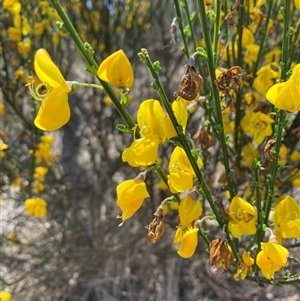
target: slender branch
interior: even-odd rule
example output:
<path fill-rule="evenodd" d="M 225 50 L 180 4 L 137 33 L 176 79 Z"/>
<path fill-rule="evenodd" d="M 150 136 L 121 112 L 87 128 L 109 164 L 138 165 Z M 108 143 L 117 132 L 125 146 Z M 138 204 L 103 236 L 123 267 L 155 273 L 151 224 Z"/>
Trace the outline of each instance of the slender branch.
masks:
<path fill-rule="evenodd" d="M 201 24 L 208 57 L 208 62 L 207 60 L 211 80 L 212 84 L 212 90 L 213 98 L 215 106 L 216 114 L 216 118 L 217 124 L 214 126 L 218 128 L 217 132 L 218 134 L 223 156 L 223 162 L 225 169 L 230 196 L 231 200 L 235 194 L 234 190 L 235 184 L 233 183 L 233 179 L 229 164 L 229 159 L 224 130 L 223 126 L 222 115 L 221 103 L 218 88 L 213 84 L 216 79 L 215 70 L 215 66 L 213 56 L 212 45 L 210 35 L 210 30 L 209 30 L 206 17 L 204 1 L 202 0 L 197 0 L 198 5 L 199 17 Z"/>
<path fill-rule="evenodd" d="M 265 196 L 266 201 L 263 208 L 265 216 L 264 224 L 268 223 L 269 214 L 272 205 L 274 193 L 274 188 L 277 172 L 278 156 L 281 144 L 281 140 L 283 136 L 284 132 L 284 128 L 283 121 L 285 117 L 285 112 L 280 110 L 276 110 L 276 114 L 275 131 L 274 135 L 276 140 L 276 145 L 275 143 L 274 151 L 276 155 L 270 165 L 270 171 L 267 177 L 266 195 Z M 287 33 L 289 28 L 290 16 L 290 6 L 291 0 L 286 0 L 284 8 L 284 16 L 283 21 L 284 19 L 282 38 L 283 42 L 282 44 L 282 48 L 281 67 L 282 65 L 281 74 L 281 79 L 285 82 L 287 75 L 288 49 L 289 46 Z"/>
<path fill-rule="evenodd" d="M 178 0 L 174 0 L 175 9 L 177 17 L 177 21 L 179 26 L 180 31 L 182 40 L 183 40 L 184 48 L 183 50 L 188 60 L 189 57 L 190 59 L 190 54 L 188 48 L 188 46 L 184 32 L 183 24 L 182 22 L 182 18 L 179 1 Z"/>

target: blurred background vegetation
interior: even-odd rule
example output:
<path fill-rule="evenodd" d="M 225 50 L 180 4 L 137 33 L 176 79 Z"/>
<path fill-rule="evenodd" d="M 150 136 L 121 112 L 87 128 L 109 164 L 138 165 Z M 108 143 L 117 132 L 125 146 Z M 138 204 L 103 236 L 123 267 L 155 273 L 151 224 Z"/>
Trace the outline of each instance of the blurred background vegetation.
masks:
<path fill-rule="evenodd" d="M 152 196 L 131 220 L 119 227 L 120 220 L 115 219 L 120 212 L 116 205 L 115 186 L 123 180 L 136 177 L 138 171 L 122 163 L 120 155 L 132 137 L 116 131 L 116 126 L 121 120 L 115 109 L 110 104 L 110 100 L 100 91 L 90 89 L 72 94 L 70 98 L 72 113 L 71 121 L 59 131 L 45 134 L 33 126 L 33 121 L 37 112 L 36 102 L 30 98 L 26 85 L 29 76 L 33 76 L 33 57 L 37 49 L 45 47 L 62 72 L 66 79 L 84 82 L 94 82 L 92 76 L 84 70 L 84 64 L 73 44 L 67 36 L 57 29 L 59 18 L 47 1 L 24 0 L 20 1 L 6 0 L 1 3 L 1 28 L 0 41 L 1 63 L 0 102 L 4 106 L 0 117 L 1 127 L 1 241 L 0 286 L 12 292 L 12 300 L 25 301 L 77 301 L 151 300 L 155 301 L 234 300 L 299 300 L 296 294 L 297 288 L 281 288 L 267 287 L 263 289 L 247 281 L 238 283 L 225 273 L 213 273 L 208 265 L 205 246 L 200 243 L 196 254 L 188 260 L 179 257 L 172 243 L 172 237 L 175 230 L 174 220 L 166 218 L 167 227 L 164 240 L 154 245 L 147 240 L 145 227 L 152 219 L 152 214 L 165 196 L 164 191 L 158 189 L 158 180 L 150 175 L 147 179 Z M 140 63 L 137 54 L 143 46 L 147 48 L 153 61 L 160 60 L 162 68 L 161 77 L 168 96 L 172 99 L 184 70 L 186 61 L 179 36 L 169 33 L 175 13 L 173 1 L 95 0 L 71 0 L 62 2 L 81 38 L 90 43 L 95 50 L 95 58 L 98 63 L 114 51 L 122 48 L 129 58 L 135 72 L 135 81 L 129 110 L 135 113 L 142 100 L 157 96 L 151 88 L 151 79 L 144 65 Z M 36 192 L 47 201 L 47 217 L 37 219 L 24 213 L 24 200 L 34 196 Z M 191 135 L 196 132 L 203 117 L 201 111 L 193 115 L 189 124 Z M 43 155 L 38 153 L 44 139 L 51 139 L 47 135 L 53 136 L 52 148 L 47 149 Z M 44 178 L 38 174 L 37 167 L 47 168 Z M 168 146 L 160 151 L 168 154 Z M 43 185 L 42 189 L 36 188 L 39 184 Z M 200 25 L 195 21 L 195 28 Z"/>

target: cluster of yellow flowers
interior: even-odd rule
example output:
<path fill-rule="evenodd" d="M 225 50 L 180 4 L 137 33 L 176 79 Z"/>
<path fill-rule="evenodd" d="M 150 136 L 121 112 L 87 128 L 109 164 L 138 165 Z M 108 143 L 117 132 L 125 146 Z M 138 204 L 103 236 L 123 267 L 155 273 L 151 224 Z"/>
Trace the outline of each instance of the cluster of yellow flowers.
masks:
<path fill-rule="evenodd" d="M 178 208 L 179 224 L 173 241 L 178 247 L 178 254 L 185 258 L 192 256 L 195 252 L 198 241 L 198 229 L 196 222 L 202 214 L 202 208 L 198 194 L 193 193 L 195 178 L 195 173 L 187 157 L 186 152 L 179 145 L 173 150 L 169 163 L 168 185 L 172 193 L 191 191 L 188 195 L 182 199 Z M 36 53 L 34 62 L 35 70 L 45 89 L 45 94 L 39 94 L 40 85 L 36 89 L 31 82 L 30 90 L 33 96 L 43 102 L 34 124 L 40 128 L 46 130 L 52 130 L 62 127 L 70 118 L 70 109 L 68 103 L 68 97 L 71 89 L 45 50 L 41 49 Z M 123 161 L 134 167 L 153 165 L 158 158 L 158 148 L 160 144 L 177 135 L 175 130 L 159 101 L 154 99 L 149 99 L 142 102 L 137 114 L 137 127 L 140 131 L 140 137 L 136 139 L 136 133 L 134 129 L 134 141 L 130 147 L 124 149 L 122 156 Z M 119 50 L 104 60 L 97 71 L 100 79 L 107 82 L 120 89 L 131 89 L 134 78 L 132 67 L 123 51 Z M 229 217 L 228 229 L 234 238 L 238 238 L 245 234 L 254 235 L 257 230 L 257 212 L 255 207 L 240 197 L 236 195 L 231 201 L 228 211 Z M 273 219 L 275 226 L 277 240 L 300 237 L 300 207 L 291 196 L 286 196 L 275 208 Z M 117 186 L 117 204 L 123 212 L 121 217 L 123 221 L 131 217 L 142 205 L 145 198 L 149 197 L 144 180 L 145 174 L 141 174 L 135 179 L 125 181 Z M 300 103 L 299 64 L 294 67 L 293 74 L 286 82 L 277 84 L 271 87 L 267 94 L 267 98 L 281 109 L 290 110 L 300 109 Z M 287 264 L 287 249 L 275 242 L 261 243 L 261 250 L 257 253 L 256 262 L 266 279 L 272 279 L 275 273 Z M 241 125 L 245 132 L 253 133 L 254 141 L 258 144 L 262 143 L 265 137 L 272 134 L 271 124 L 274 122 L 272 118 L 260 112 L 251 112 L 242 119 Z M 172 103 L 172 108 L 179 124 L 185 129 L 187 120 L 187 111 L 186 104 L 180 98 Z M 251 271 L 254 260 L 250 254 L 244 252 L 240 266 L 235 275 L 235 279 L 244 279 Z M 41 217 L 46 211 L 45 203 L 40 198 L 26 200 L 25 204 L 27 212 Z M 36 191 L 42 190 L 43 177 L 47 170 L 46 168 L 36 168 Z M 36 152 L 36 158 L 49 162 L 49 156 L 43 153 L 44 149 L 41 145 Z M 292 93 L 292 100 L 296 104 L 288 107 L 282 107 L 287 96 L 283 93 Z M 197 156 L 197 165 L 200 170 L 203 165 L 201 158 Z M 256 148 L 252 152 L 256 155 Z M 255 127 L 251 124 L 255 122 Z M 246 148 L 243 153 L 247 153 Z"/>
<path fill-rule="evenodd" d="M 34 23 L 29 24 L 29 19 L 31 19 L 31 16 L 26 16 L 22 3 L 18 0 L 5 0 L 3 3 L 3 7 L 11 14 L 12 20 L 12 26 L 7 29 L 9 41 L 10 40 L 17 43 L 18 52 L 21 56 L 26 57 L 30 51 L 32 47 L 32 32 L 37 38 L 43 35 L 45 31 L 49 31 L 54 23 L 60 19 L 55 11 L 50 5 L 48 1 L 39 1 L 38 13 L 36 13 L 34 19 Z M 56 33 L 52 35 L 52 43 L 57 45 L 59 41 L 59 35 Z"/>
<path fill-rule="evenodd" d="M 277 166 L 271 170 L 264 181 L 265 174 L 259 174 L 271 161 L 283 166 L 288 162 L 299 162 L 300 152 L 294 149 L 290 152 L 284 144 L 276 149 L 276 139 L 267 139 L 273 135 L 279 141 L 277 131 L 279 127 L 283 133 L 283 121 L 279 117 L 273 118 L 277 111 L 286 114 L 300 112 L 300 63 L 291 65 L 291 70 L 286 70 L 283 77 L 282 64 L 278 64 L 281 51 L 274 49 L 264 56 L 264 65 L 253 73 L 253 81 L 247 82 L 239 65 L 228 69 L 221 69 L 213 83 L 217 89 L 214 97 L 220 94 L 223 111 L 217 116 L 223 124 L 214 124 L 214 131 L 228 135 L 222 146 L 237 146 L 232 152 L 237 157 L 236 166 L 230 161 L 232 169 L 225 171 L 242 175 L 236 187 L 230 187 L 230 175 L 226 174 L 224 190 L 228 190 L 229 194 L 225 209 L 223 202 L 216 200 L 210 202 L 207 192 L 218 195 L 212 183 L 209 188 L 201 170 L 207 164 L 206 151 L 213 143 L 212 135 L 205 130 L 200 133 L 198 138 L 191 139 L 186 132 L 190 101 L 199 102 L 199 94 L 204 79 L 197 73 L 194 54 L 189 60 L 174 101 L 162 104 L 158 99 L 147 99 L 142 101 L 137 112 L 136 124 L 125 130 L 133 134 L 133 142 L 123 150 L 122 160 L 131 166 L 146 169 L 135 178 L 124 181 L 117 186 L 117 204 L 122 212 L 122 223 L 133 216 L 143 204 L 145 199 L 150 197 L 145 182 L 146 174 L 153 169 L 162 177 L 172 196 L 162 201 L 154 215 L 154 220 L 148 225 L 148 239 L 155 244 L 164 232 L 164 204 L 178 202 L 178 226 L 173 240 L 181 257 L 188 258 L 194 254 L 197 248 L 199 232 L 210 248 L 210 264 L 220 269 L 229 269 L 234 257 L 236 262 L 235 280 L 242 280 L 251 274 L 254 266 L 258 267 L 265 278 L 270 280 L 274 279 L 274 274 L 287 265 L 289 251 L 282 245 L 285 239 L 300 238 L 300 206 L 290 194 L 284 194 L 275 203 L 276 189 L 275 183 Z M 39 129 L 51 131 L 59 129 L 70 120 L 69 94 L 84 84 L 66 81 L 45 49 L 39 49 L 35 54 L 34 67 L 40 83 L 32 79 L 28 84 L 32 97 L 42 102 L 34 123 Z M 120 99 L 118 110 L 125 108 L 128 102 L 123 102 L 122 97 L 128 94 L 134 83 L 134 73 L 129 60 L 123 50 L 118 50 L 110 55 L 103 61 L 95 72 L 104 87 L 105 82 L 119 90 Z M 233 53 L 233 57 L 238 56 L 239 41 L 244 52 L 243 58 L 244 64 L 249 70 L 253 70 L 260 47 L 255 42 L 254 34 L 264 19 L 261 9 L 266 1 L 259 1 L 255 7 L 253 1 L 249 1 L 249 24 L 244 29 L 241 39 L 226 48 L 226 54 Z M 207 198 L 213 213 L 211 218 L 216 220 L 223 229 L 227 239 L 220 238 L 210 241 L 201 226 L 203 219 L 208 216 L 202 217 L 202 199 Z M 147 51 L 143 50 L 139 55 L 142 61 L 146 63 L 154 79 L 153 86 L 163 100 L 162 88 L 157 77 L 160 67 L 157 62 L 153 64 L 149 58 Z M 168 161 L 168 175 L 158 163 L 159 146 L 171 140 L 175 145 Z M 40 198 L 26 200 L 25 205 L 27 212 L 38 217 L 46 213 L 46 203 Z M 47 168 L 37 167 L 35 175 L 35 192 L 43 191 L 43 183 Z M 255 243 L 240 251 L 232 241 L 232 236 L 237 242 L 243 236 L 255 236 Z M 293 186 L 300 186 L 299 168 L 294 168 L 286 181 Z M 41 155 L 36 150 L 36 158 L 44 157 L 40 161 L 50 162 L 54 159 L 44 154 L 41 147 Z M 219 161 L 232 160 L 223 148 L 223 157 Z M 269 185 L 273 179 L 275 184 L 263 191 L 262 183 Z M 268 230 L 271 234 L 268 241 L 264 241 L 264 235 Z M 208 125 L 215 122 L 212 112 Z M 211 110 L 215 109 L 218 104 L 211 102 Z M 266 29 L 267 33 L 272 29 L 271 22 Z M 251 179 L 244 179 L 251 170 Z M 235 107 L 239 95 L 241 102 Z M 266 141 L 263 152 L 260 146 Z M 240 89 L 245 82 L 246 90 Z M 264 167 L 258 158 L 263 158 Z M 250 168 L 241 169 L 241 164 Z M 196 147 L 198 141 L 202 151 Z M 196 55 L 205 53 L 197 50 Z M 250 194 L 250 186 L 255 186 Z M 296 9 L 300 2 L 295 1 Z M 210 75 L 216 72 L 214 67 Z M 271 112 L 271 107 L 275 106 L 275 110 Z M 274 236 L 271 227 L 275 232 Z"/>
<path fill-rule="evenodd" d="M 37 195 L 44 191 L 45 176 L 48 172 L 49 168 L 53 163 L 55 161 L 56 157 L 51 150 L 54 139 L 54 137 L 50 135 L 45 135 L 41 137 L 41 142 L 37 146 L 34 152 L 30 151 L 34 154 L 35 162 L 37 164 L 42 164 L 42 166 L 38 166 L 35 168 L 33 186 L 33 193 Z M 47 213 L 47 204 L 45 200 L 39 197 L 34 198 L 30 198 L 25 200 L 24 206 L 27 214 L 29 215 L 33 215 L 38 218 L 45 216 Z"/>

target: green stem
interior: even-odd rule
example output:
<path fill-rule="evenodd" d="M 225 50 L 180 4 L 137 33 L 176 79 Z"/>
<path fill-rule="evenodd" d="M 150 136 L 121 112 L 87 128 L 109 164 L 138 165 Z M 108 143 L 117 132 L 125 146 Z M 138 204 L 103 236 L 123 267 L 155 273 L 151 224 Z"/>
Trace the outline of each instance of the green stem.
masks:
<path fill-rule="evenodd" d="M 243 21 L 244 15 L 244 0 L 240 0 L 239 3 L 239 17 L 238 34 L 238 40 L 237 44 L 238 48 L 237 55 L 237 59 L 236 64 L 239 66 L 243 65 L 242 64 L 243 59 L 242 48 L 242 41 L 243 27 L 244 19 Z"/>
<path fill-rule="evenodd" d="M 199 233 L 202 238 L 208 247 L 210 246 L 210 242 L 207 236 L 207 234 L 205 230 L 202 230 L 202 224 L 205 217 L 201 220 L 196 221 L 195 226 L 199 229 Z"/>
<path fill-rule="evenodd" d="M 289 59 L 287 70 L 289 70 L 291 66 L 292 60 L 293 57 L 297 46 L 298 48 L 299 46 L 299 41 L 298 41 L 300 30 L 300 21 L 297 26 L 297 27 L 296 31 L 294 35 L 294 39 L 292 45 L 289 57 L 290 57 L 290 61 Z"/>
<path fill-rule="evenodd" d="M 264 205 L 264 210 L 265 218 L 264 223 L 267 224 L 273 200 L 275 180 L 276 180 L 277 170 L 278 156 L 284 131 L 283 121 L 285 116 L 285 112 L 280 110 L 276 110 L 276 117 L 274 138 L 276 139 L 276 143 L 274 149 L 276 155 L 270 165 L 270 171 L 267 177 L 266 195 L 265 197 L 266 201 Z M 290 18 L 290 0 L 286 0 L 285 5 L 284 13 L 284 17 L 283 34 L 282 32 L 283 38 L 282 50 L 281 67 L 282 65 L 281 74 L 281 79 L 285 82 L 287 74 L 288 50 L 288 38 L 287 34 L 289 26 Z"/>
<path fill-rule="evenodd" d="M 82 87 L 93 88 L 98 89 L 102 91 L 104 90 L 103 86 L 98 85 L 94 84 L 86 83 L 81 83 L 75 82 L 75 85 L 79 85 L 77 86 Z"/>
<path fill-rule="evenodd" d="M 256 162 L 252 164 L 252 168 L 254 176 L 255 195 L 256 199 L 257 215 L 257 232 L 256 237 L 257 247 L 255 257 L 254 256 L 256 262 L 257 254 L 260 252 L 261 248 L 261 243 L 264 237 L 263 222 L 261 202 L 261 193 L 260 184 L 259 173 L 259 169 L 261 165 L 260 162 Z M 254 273 L 258 271 L 258 267 L 255 263 L 255 269 Z"/>
<path fill-rule="evenodd" d="M 217 66 L 218 57 L 219 39 L 220 29 L 221 11 L 221 0 L 217 0 L 215 1 L 216 9 L 216 15 L 214 27 L 214 38 L 213 47 L 214 61 L 214 65 Z"/>
<path fill-rule="evenodd" d="M 272 5 L 273 0 L 268 0 L 268 10 L 266 20 L 264 26 L 264 27 L 262 30 L 262 35 L 260 41 L 259 49 L 256 61 L 255 62 L 253 70 L 253 79 L 257 76 L 256 75 L 261 56 L 263 52 L 264 46 L 268 28 L 269 23 L 273 6 Z M 251 85 L 253 84 L 253 80 L 251 81 Z"/>
<path fill-rule="evenodd" d="M 190 14 L 188 6 L 187 0 L 184 0 L 185 5 L 184 6 L 187 16 L 187 18 L 190 30 L 192 40 L 193 42 L 193 46 L 195 50 L 197 46 L 196 47 L 196 42 L 194 34 L 194 29 L 193 31 L 192 24 L 190 18 Z"/>
<path fill-rule="evenodd" d="M 183 24 L 182 22 L 182 18 L 179 1 L 178 0 L 174 0 L 175 10 L 176 10 L 177 20 L 179 26 L 180 34 L 181 32 L 181 37 L 183 41 L 184 47 L 183 51 L 184 51 L 187 58 L 188 59 L 190 58 L 190 54 L 188 48 L 188 46 L 184 32 Z"/>
<path fill-rule="evenodd" d="M 215 105 L 216 114 L 216 118 L 217 124 L 215 125 L 221 128 L 217 130 L 222 151 L 223 157 L 223 162 L 225 169 L 230 196 L 231 200 L 235 195 L 234 190 L 235 185 L 234 185 L 230 170 L 228 153 L 224 131 L 222 119 L 222 112 L 220 99 L 218 90 L 215 84 L 213 84 L 216 79 L 214 61 L 213 56 L 212 45 L 210 35 L 210 31 L 208 26 L 206 17 L 204 1 L 202 0 L 197 0 L 198 5 L 199 17 L 202 28 L 203 35 L 206 47 L 208 58 L 208 62 L 207 60 L 211 80 L 212 84 L 212 92 Z"/>

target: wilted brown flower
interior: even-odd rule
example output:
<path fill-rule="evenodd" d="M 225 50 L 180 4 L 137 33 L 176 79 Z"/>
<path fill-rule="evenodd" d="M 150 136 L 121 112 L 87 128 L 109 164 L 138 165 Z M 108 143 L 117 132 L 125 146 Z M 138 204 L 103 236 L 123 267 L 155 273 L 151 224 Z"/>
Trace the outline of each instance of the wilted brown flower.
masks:
<path fill-rule="evenodd" d="M 179 96 L 188 101 L 190 101 L 194 100 L 197 96 L 199 92 L 202 87 L 203 82 L 203 78 L 196 72 L 195 64 L 195 60 L 193 58 L 189 59 L 185 67 L 186 67 L 186 72 L 182 78 L 181 81 L 179 88 L 174 94 L 176 98 Z"/>
<path fill-rule="evenodd" d="M 154 212 L 155 217 L 146 228 L 148 229 L 148 231 L 147 238 L 148 238 L 150 242 L 155 243 L 160 239 L 164 232 L 163 212 L 162 207 L 162 206 L 159 206 L 159 207 L 155 213 Z"/>
<path fill-rule="evenodd" d="M 233 5 L 232 10 L 232 11 L 228 13 L 225 17 L 225 20 L 228 26 L 232 26 L 236 24 L 238 19 L 237 18 L 240 4 L 237 2 Z"/>
<path fill-rule="evenodd" d="M 210 244 L 210 258 L 209 256 L 210 263 L 212 267 L 215 267 L 221 270 L 225 270 L 229 268 L 231 260 L 232 255 L 232 251 L 226 240 L 222 239 L 214 239 Z"/>
<path fill-rule="evenodd" d="M 212 146 L 215 145 L 216 141 L 215 137 L 209 134 L 208 131 L 207 127 L 202 127 L 194 134 L 193 139 L 195 140 L 197 148 L 199 146 L 200 146 L 202 150 L 206 150 Z"/>
<path fill-rule="evenodd" d="M 299 140 L 300 138 L 300 127 L 296 127 L 298 128 L 294 128 L 292 131 L 293 135 L 294 133 L 295 135 Z"/>
<path fill-rule="evenodd" d="M 222 73 L 219 76 L 214 82 L 220 92 L 226 95 L 229 95 L 230 91 L 232 90 L 237 93 L 242 85 L 243 85 L 243 73 L 242 75 L 243 69 L 239 66 L 234 66 L 229 69 L 221 68 Z"/>
<path fill-rule="evenodd" d="M 271 152 L 274 148 L 276 143 L 276 139 L 269 139 L 264 148 L 264 152 L 265 156 L 268 161 L 273 161 L 273 157 L 271 153 Z"/>

